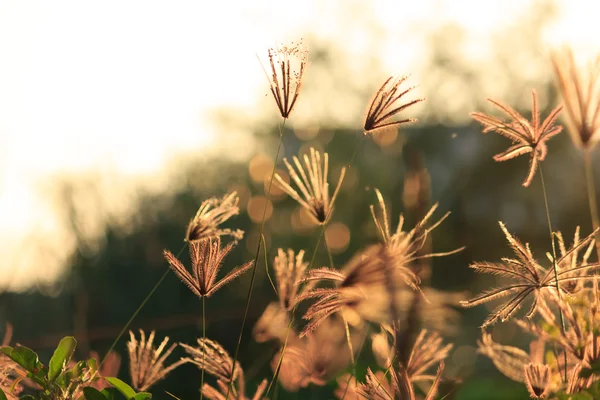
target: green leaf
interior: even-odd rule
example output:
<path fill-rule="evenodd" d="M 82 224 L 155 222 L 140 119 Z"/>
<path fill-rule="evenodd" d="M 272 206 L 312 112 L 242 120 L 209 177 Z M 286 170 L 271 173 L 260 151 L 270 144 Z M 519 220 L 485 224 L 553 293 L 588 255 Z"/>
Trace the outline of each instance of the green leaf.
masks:
<path fill-rule="evenodd" d="M 101 392 L 94 388 L 90 387 L 84 387 L 83 390 L 84 396 L 86 400 L 107 400 L 107 397 Z"/>
<path fill-rule="evenodd" d="M 152 395 L 150 393 L 144 392 L 142 392 L 137 394 L 132 398 L 135 400 L 143 400 L 152 399 Z"/>
<path fill-rule="evenodd" d="M 105 380 L 107 381 L 126 397 L 128 399 L 135 399 L 136 393 L 129 385 L 119 379 L 115 377 L 106 377 Z"/>
<path fill-rule="evenodd" d="M 34 396 L 30 395 L 27 395 L 20 397 L 20 400 L 37 400 Z"/>
<path fill-rule="evenodd" d="M 0 400 L 7 400 L 7 398 L 5 394 L 2 390 L 1 388 L 0 391 Z"/>
<path fill-rule="evenodd" d="M 74 337 L 68 336 L 63 338 L 60 342 L 53 355 L 49 363 L 48 378 L 50 381 L 54 381 L 60 374 L 64 365 L 67 365 L 71 358 L 73 354 L 77 344 L 77 342 Z"/>
<path fill-rule="evenodd" d="M 10 346 L 3 346 L 0 350 L 10 358 L 28 371 L 34 373 L 38 373 L 41 363 L 39 362 L 37 354 L 32 350 L 24 346 L 18 346 L 14 348 Z"/>
<path fill-rule="evenodd" d="M 107 400 L 114 400 L 113 388 L 112 390 L 112 387 L 109 391 L 109 389 L 104 389 L 100 392 L 106 397 Z"/>

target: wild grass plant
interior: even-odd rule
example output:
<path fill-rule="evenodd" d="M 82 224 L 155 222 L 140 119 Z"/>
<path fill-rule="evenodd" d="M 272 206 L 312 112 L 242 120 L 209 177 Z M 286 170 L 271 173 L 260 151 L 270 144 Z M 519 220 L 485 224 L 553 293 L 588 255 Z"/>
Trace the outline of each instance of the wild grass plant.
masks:
<path fill-rule="evenodd" d="M 489 100 L 504 116 L 475 112 L 471 116 L 483 126 L 483 133 L 496 132 L 513 142 L 509 148 L 492 159 L 503 162 L 522 155 L 529 156 L 529 167 L 522 186 L 532 186 L 537 173 L 542 188 L 549 234 L 547 261 L 535 256 L 528 243 L 521 242 L 502 221 L 499 225 L 514 255 L 497 260 L 472 262 L 471 269 L 502 278 L 499 286 L 470 298 L 463 293 L 441 292 L 429 286 L 432 258 L 452 256 L 465 248 L 432 251 L 432 233 L 448 216 L 432 198 L 427 170 L 417 161 L 407 167 L 403 201 L 385 201 L 391 195 L 373 187 L 371 208 L 354 212 L 370 214 L 379 239 L 377 243 L 365 243 L 342 267 L 335 266 L 325 232 L 335 213 L 340 190 L 351 169 L 361 169 L 354 161 L 364 142 L 417 120 L 404 114 L 424 99 L 411 97 L 414 87 L 407 87 L 407 76 L 393 75 L 384 81 L 369 104 L 353 154 L 335 176 L 331 173 L 328 152 L 314 147 L 282 161 L 285 169 L 278 170 L 286 124 L 301 97 L 303 80 L 308 70 L 308 51 L 301 42 L 269 49 L 264 69 L 275 104 L 282 119 L 273 166 L 265 185 L 266 196 L 254 258 L 233 269 L 227 262 L 227 256 L 244 238 L 243 230 L 228 228 L 240 212 L 238 193 L 232 192 L 204 200 L 189 223 L 179 252 L 164 249 L 165 272 L 121 331 L 102 361 L 96 354 L 81 362 L 73 359 L 77 338 L 65 336 L 46 365 L 31 348 L 11 345 L 10 324 L 3 342 L 0 373 L 0 399 L 9 399 L 150 399 L 152 387 L 185 363 L 198 367 L 199 399 L 226 400 L 275 399 L 311 386 L 335 385 L 336 399 L 403 400 L 450 398 L 452 390 L 440 390 L 461 384 L 444 375 L 446 360 L 454 346 L 445 337 L 460 316 L 456 307 L 473 307 L 493 301 L 497 306 L 482 323 L 478 352 L 489 358 L 505 377 L 522 383 L 533 399 L 600 399 L 600 292 L 598 286 L 598 214 L 590 153 L 598 138 L 600 99 L 596 62 L 587 73 L 577 67 L 570 52 L 553 54 L 552 61 L 565 105 L 568 128 L 576 146 L 582 148 L 593 231 L 583 235 L 578 227 L 570 241 L 552 225 L 542 163 L 552 153 L 547 142 L 564 129 L 557 123 L 563 106 L 559 105 L 542 118 L 537 92 L 533 90 L 530 120 L 500 101 Z M 155 331 L 128 332 L 129 384 L 115 377 L 121 359 L 112 349 L 171 270 L 201 302 L 201 336 L 193 343 L 170 342 L 168 337 L 158 338 Z M 312 249 L 278 248 L 275 255 L 269 254 L 264 233 L 268 204 L 274 184 L 301 207 L 317 230 L 317 241 Z M 253 341 L 272 344 L 276 350 L 270 362 L 271 373 L 254 386 L 246 381 L 246 361 L 239 357 L 258 269 L 264 267 L 275 301 L 268 304 L 252 328 Z M 211 313 L 210 296 L 243 274 L 250 275 L 236 347 L 226 349 L 217 338 L 206 336 L 206 315 Z M 495 341 L 488 327 L 511 320 L 532 337 L 529 351 Z M 403 202 L 403 211 L 395 225 L 389 209 Z M 359 374 L 357 361 L 368 354 L 372 364 Z M 175 389 L 154 395 L 158 398 L 177 398 Z M 179 259 L 187 246 L 190 256 L 190 267 Z M 326 247 L 327 261 L 318 259 L 319 247 Z M 521 316 L 518 311 L 527 304 L 527 311 Z"/>

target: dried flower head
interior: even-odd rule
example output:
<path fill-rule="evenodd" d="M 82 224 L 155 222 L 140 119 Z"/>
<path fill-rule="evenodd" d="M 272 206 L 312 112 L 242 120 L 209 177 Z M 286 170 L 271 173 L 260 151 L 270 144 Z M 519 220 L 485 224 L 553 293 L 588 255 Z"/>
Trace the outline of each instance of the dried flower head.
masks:
<path fill-rule="evenodd" d="M 388 380 L 382 372 L 373 373 L 370 368 L 367 371 L 366 382 L 359 385 L 356 391 L 363 398 L 369 400 L 392 400 L 399 399 L 416 400 L 414 388 L 405 369 L 400 365 L 390 368 L 391 381 Z M 433 400 L 437 394 L 439 384 L 444 367 L 444 362 L 442 361 L 439 366 L 431 387 L 424 399 L 425 400 Z"/>
<path fill-rule="evenodd" d="M 494 342 L 490 334 L 483 332 L 481 341 L 478 341 L 478 352 L 488 357 L 502 374 L 511 379 L 525 384 L 532 398 L 545 398 L 551 390 L 556 389 L 561 382 L 560 372 L 556 364 L 550 365 L 544 363 L 545 340 L 534 340 L 530 346 L 530 354 L 517 347 L 502 345 Z"/>
<path fill-rule="evenodd" d="M 401 264 L 406 265 L 417 259 L 428 258 L 451 255 L 463 250 L 464 247 L 448 252 L 441 253 L 419 254 L 425 243 L 430 232 L 440 225 L 450 214 L 449 211 L 438 220 L 427 227 L 430 218 L 437 209 L 438 203 L 434 204 L 424 217 L 418 222 L 414 228 L 407 232 L 403 231 L 404 225 L 404 216 L 400 214 L 398 226 L 393 234 L 390 226 L 387 208 L 381 192 L 377 189 L 375 190 L 380 210 L 380 216 L 377 216 L 374 205 L 370 206 L 372 217 L 386 247 L 390 250 L 390 254 L 396 257 L 396 261 Z"/>
<path fill-rule="evenodd" d="M 536 324 L 529 321 L 517 321 L 518 325 L 541 339 L 560 346 L 566 352 L 568 357 L 584 367 L 589 368 L 600 361 L 600 292 L 595 278 L 591 287 L 582 288 L 574 295 L 569 296 L 559 295 L 552 291 L 547 297 L 547 301 L 541 303 L 539 309 L 541 321 Z M 564 325 L 559 321 L 555 314 L 557 308 L 563 316 Z"/>
<path fill-rule="evenodd" d="M 433 332 L 423 329 L 418 335 L 412 347 L 406 367 L 407 374 L 412 382 L 423 381 L 433 381 L 436 376 L 425 373 L 435 364 L 437 364 L 446 358 L 453 346 L 452 344 L 444 345 L 442 337 L 437 332 Z M 388 326 L 382 326 L 382 332 L 372 335 L 372 349 L 379 366 L 383 368 L 390 368 L 394 359 L 394 343 L 396 339 L 396 330 L 392 329 Z"/>
<path fill-rule="evenodd" d="M 224 259 L 232 249 L 234 244 L 230 243 L 223 248 L 221 246 L 221 239 L 218 237 L 214 239 L 208 239 L 198 242 L 192 242 L 189 247 L 192 266 L 192 273 L 188 272 L 184 265 L 168 250 L 164 250 L 164 255 L 170 266 L 182 281 L 195 294 L 199 297 L 210 296 L 222 287 L 243 274 L 251 268 L 253 264 L 252 261 L 234 269 L 227 274 L 220 280 L 216 282 L 216 277 L 220 270 Z"/>
<path fill-rule="evenodd" d="M 287 391 L 296 391 L 311 384 L 323 386 L 333 377 L 350 364 L 351 360 L 346 340 L 342 321 L 335 318 L 329 318 L 314 331 L 308 334 L 300 340 L 289 343 L 283 350 L 283 358 L 281 358 L 281 352 L 277 353 L 272 360 L 272 368 L 276 371 L 277 365 L 281 362 L 279 381 Z M 351 337 L 354 348 L 365 336 L 356 331 Z"/>
<path fill-rule="evenodd" d="M 301 289 L 309 263 L 304 261 L 304 250 L 300 250 L 296 255 L 292 249 L 288 249 L 286 253 L 280 248 L 273 264 L 275 272 L 277 287 L 277 292 L 279 299 L 281 308 L 285 310 L 290 310 L 295 306 L 297 296 L 303 294 L 311 289 L 312 285 L 306 283 Z"/>
<path fill-rule="evenodd" d="M 424 98 L 416 99 L 403 104 L 398 104 L 401 98 L 414 89 L 414 87 L 409 87 L 403 90 L 400 89 L 401 84 L 408 79 L 406 76 L 393 75 L 388 78 L 376 93 L 369 107 L 365 120 L 363 129 L 365 135 L 386 128 L 395 127 L 407 123 L 416 121 L 416 118 L 408 118 L 396 121 L 391 121 L 392 117 L 407 108 L 424 100 Z"/>
<path fill-rule="evenodd" d="M 531 355 L 518 347 L 502 345 L 493 341 L 491 334 L 483 332 L 481 340 L 477 342 L 478 346 L 478 353 L 482 354 L 488 357 L 502 374 L 511 379 L 518 382 L 524 382 L 524 378 L 523 373 L 525 366 L 532 362 Z"/>
<path fill-rule="evenodd" d="M 319 299 L 309 307 L 304 316 L 309 322 L 300 336 L 302 336 L 314 329 L 323 321 L 334 313 L 341 312 L 348 322 L 355 325 L 364 320 L 380 323 L 389 321 L 390 316 L 390 308 L 389 287 L 398 290 L 407 286 L 417 289 L 419 280 L 415 274 L 405 266 L 394 263 L 394 259 L 389 257 L 387 250 L 383 245 L 373 245 L 353 257 L 341 271 L 324 268 L 314 269 L 310 271 L 307 279 L 311 281 L 330 281 L 337 285 L 333 288 L 316 288 L 299 297 L 299 301 L 310 298 Z"/>
<path fill-rule="evenodd" d="M 533 295 L 533 303 L 526 315 L 530 319 L 537 309 L 538 302 L 542 295 L 544 290 L 554 290 L 558 285 L 579 280 L 587 280 L 591 279 L 585 272 L 599 267 L 599 263 L 567 265 L 566 260 L 571 260 L 573 254 L 589 245 L 594 239 L 595 232 L 583 239 L 573 244 L 571 248 L 557 260 L 557 265 L 561 266 L 556 278 L 552 267 L 547 269 L 541 266 L 534 258 L 528 244 L 524 245 L 510 234 L 501 221 L 500 226 L 515 254 L 518 259 L 502 258 L 502 263 L 477 262 L 469 266 L 474 270 L 513 279 L 515 282 L 485 292 L 470 300 L 461 302 L 464 307 L 470 307 L 485 303 L 502 297 L 511 296 L 510 300 L 502 304 L 487 318 L 482 327 L 492 324 L 498 320 L 506 321 L 519 309 L 525 299 Z"/>
<path fill-rule="evenodd" d="M 531 363 L 526 365 L 524 369 L 525 383 L 531 397 L 535 399 L 542 399 L 547 397 L 550 392 L 551 386 L 551 377 L 550 366 L 543 364 L 533 364 Z"/>
<path fill-rule="evenodd" d="M 530 161 L 529 172 L 522 185 L 527 187 L 531 184 L 539 162 L 545 159 L 547 152 L 547 147 L 546 142 L 551 138 L 562 131 L 562 126 L 555 126 L 554 124 L 563 106 L 559 106 L 552 110 L 548 116 L 541 125 L 536 91 L 532 90 L 533 103 L 532 110 L 532 118 L 531 122 L 526 119 L 520 114 L 508 105 L 489 99 L 487 100 L 496 106 L 510 117 L 512 121 L 508 123 L 480 112 L 471 113 L 471 116 L 485 127 L 483 133 L 494 131 L 512 140 L 514 144 L 505 151 L 494 156 L 494 160 L 498 162 L 505 161 L 527 153 L 530 153 Z"/>
<path fill-rule="evenodd" d="M 206 384 L 202 388 L 202 394 L 212 400 L 224 400 L 228 398 L 232 398 L 236 400 L 245 400 L 249 399 L 245 395 L 245 382 L 243 369 L 236 360 L 234 369 L 234 362 L 226 350 L 218 343 L 209 339 L 203 338 L 199 338 L 197 347 L 193 347 L 183 343 L 179 343 L 191 357 L 182 358 L 182 362 L 188 362 L 194 364 L 199 368 L 216 377 L 218 389 Z M 252 400 L 260 400 L 266 388 L 267 382 L 265 379 L 258 387 Z M 229 386 L 234 381 L 235 385 Z"/>
<path fill-rule="evenodd" d="M 563 98 L 566 110 L 569 130 L 573 141 L 579 147 L 592 148 L 599 139 L 600 123 L 600 56 L 590 63 L 586 71 L 578 70 L 571 49 L 566 49 L 561 52 L 554 52 L 551 58 L 559 89 Z"/>
<path fill-rule="evenodd" d="M 139 391 L 145 391 L 153 385 L 164 378 L 167 374 L 184 363 L 181 361 L 176 362 L 167 367 L 165 364 L 166 359 L 177 345 L 175 342 L 165 351 L 169 338 L 165 337 L 161 344 L 156 349 L 153 345 L 153 341 L 155 336 L 155 331 L 152 331 L 147 339 L 144 331 L 140 330 L 140 341 L 136 340 L 134 334 L 130 330 L 130 340 L 127 345 L 130 363 L 130 371 L 132 386 Z"/>
<path fill-rule="evenodd" d="M 329 185 L 327 180 L 328 170 L 328 154 L 324 152 L 322 158 L 320 152 L 311 147 L 310 150 L 310 157 L 305 154 L 303 158 L 304 167 L 296 156 L 292 157 L 298 172 L 289 163 L 285 157 L 284 162 L 288 170 L 291 177 L 300 191 L 301 195 L 287 183 L 283 180 L 279 174 L 275 174 L 276 182 L 281 189 L 307 210 L 318 224 L 324 224 L 330 216 L 334 204 L 346 172 L 346 168 L 342 168 L 338 183 L 332 197 L 329 196 Z"/>
<path fill-rule="evenodd" d="M 557 239 L 560 258 L 560 262 L 557 265 L 558 271 L 572 269 L 579 265 L 589 265 L 589 259 L 594 249 L 595 241 L 590 241 L 587 248 L 578 248 L 571 252 L 568 251 L 563 236 L 561 232 L 556 232 Z M 585 280 L 576 280 L 569 282 L 565 282 L 562 288 L 569 293 L 573 293 L 582 289 L 586 282 Z M 571 273 L 567 273 L 565 277 L 575 277 L 579 275 L 587 275 L 592 271 L 588 270 L 579 273 L 576 271 Z M 574 234 L 573 245 L 574 245 L 580 241 L 580 227 L 577 226 Z M 553 254 L 547 253 L 548 259 L 553 262 Z"/>
<path fill-rule="evenodd" d="M 270 89 L 279 111 L 282 117 L 287 119 L 292 111 L 299 95 L 302 84 L 304 73 L 307 65 L 308 51 L 301 40 L 297 43 L 292 42 L 288 45 L 282 45 L 276 48 L 270 48 L 268 52 L 270 72 L 269 74 L 261 62 L 261 65 L 270 83 Z"/>
<path fill-rule="evenodd" d="M 242 239 L 244 232 L 241 230 L 224 229 L 219 226 L 235 215 L 239 215 L 239 198 L 235 191 L 226 195 L 221 199 L 213 197 L 204 201 L 201 205 L 195 216 L 190 222 L 188 226 L 185 238 L 186 241 L 192 243 L 208 238 L 214 238 L 222 236 L 230 236 L 236 241 Z"/>
<path fill-rule="evenodd" d="M 183 343 L 179 343 L 191 357 L 183 358 L 183 361 L 195 364 L 198 368 L 203 369 L 208 373 L 227 383 L 236 380 L 241 370 L 238 362 L 234 373 L 233 361 L 227 351 L 218 343 L 209 339 L 199 338 L 197 347 L 193 347 Z"/>

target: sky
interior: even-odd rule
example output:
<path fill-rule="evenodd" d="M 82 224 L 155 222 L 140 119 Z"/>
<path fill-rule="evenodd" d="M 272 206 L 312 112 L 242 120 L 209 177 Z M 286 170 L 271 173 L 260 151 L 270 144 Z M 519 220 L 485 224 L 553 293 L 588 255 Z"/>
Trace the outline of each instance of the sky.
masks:
<path fill-rule="evenodd" d="M 279 1 L 266 0 L 201 2 L 197 1 L 54 1 L 0 0 L 0 207 L 0 286 L 18 290 L 56 279 L 75 243 L 55 208 L 54 179 L 94 174 L 99 191 L 123 215 L 133 205 L 127 201 L 128 188 L 139 185 L 158 191 L 168 189 L 173 162 L 178 156 L 191 154 L 200 159 L 223 153 L 222 133 L 212 114 L 223 107 L 242 110 L 247 116 L 268 114 L 264 106 L 268 85 L 256 57 L 278 42 L 308 37 L 335 45 L 352 60 L 368 53 L 386 70 L 407 69 L 423 61 L 427 30 L 451 21 L 459 24 L 467 31 L 469 57 L 486 57 L 486 38 L 511 22 L 524 6 L 524 1 L 427 0 L 416 2 L 392 0 L 356 1 L 331 0 Z M 559 17 L 544 35 L 549 47 L 569 42 L 579 54 L 594 54 L 599 44 L 600 28 L 593 18 L 598 14 L 593 2 L 580 0 L 557 2 Z M 249 158 L 254 150 L 249 136 L 241 129 L 237 134 L 238 157 Z M 90 224 L 90 235 L 99 234 L 102 224 Z M 380 44 L 373 55 L 373 42 Z M 109 196 L 122 191 L 123 197 Z"/>

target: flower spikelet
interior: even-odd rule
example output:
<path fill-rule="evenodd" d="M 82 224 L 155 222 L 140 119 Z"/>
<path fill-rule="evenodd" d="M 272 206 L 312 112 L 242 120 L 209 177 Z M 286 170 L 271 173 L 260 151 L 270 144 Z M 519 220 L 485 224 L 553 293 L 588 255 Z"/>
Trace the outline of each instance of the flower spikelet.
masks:
<path fill-rule="evenodd" d="M 579 70 L 575 63 L 572 51 L 566 48 L 565 50 L 553 53 L 551 59 L 560 92 L 565 105 L 569 132 L 574 143 L 579 147 L 592 148 L 599 139 L 600 125 L 600 56 L 590 63 L 585 71 Z"/>
<path fill-rule="evenodd" d="M 489 325 L 499 320 L 505 321 L 513 316 L 527 298 L 533 297 L 533 302 L 526 316 L 530 319 L 538 308 L 538 303 L 542 300 L 541 296 L 549 290 L 554 292 L 557 286 L 564 290 L 561 286 L 566 283 L 593 279 L 587 273 L 591 270 L 597 269 L 600 265 L 596 263 L 576 264 L 567 264 L 566 260 L 572 260 L 573 254 L 587 247 L 594 238 L 596 231 L 585 238 L 574 243 L 555 263 L 561 267 L 555 276 L 554 268 L 544 268 L 535 259 L 528 244 L 523 244 L 509 233 L 504 224 L 500 221 L 500 226 L 505 235 L 510 246 L 517 258 L 502 258 L 502 263 L 477 262 L 469 266 L 478 272 L 483 272 L 511 279 L 510 283 L 482 293 L 470 300 L 460 302 L 463 306 L 470 307 L 485 303 L 493 300 L 510 296 L 510 299 L 502 304 L 487 318 L 482 327 Z"/>
<path fill-rule="evenodd" d="M 371 134 L 382 129 L 389 128 L 416 121 L 416 118 L 409 118 L 393 121 L 392 119 L 395 115 L 409 107 L 425 100 L 422 97 L 405 103 L 400 103 L 401 99 L 407 94 L 412 91 L 415 87 L 409 87 L 405 89 L 400 89 L 400 86 L 407 80 L 407 76 L 403 76 L 393 75 L 388 78 L 375 94 L 367 112 L 363 128 L 364 134 Z"/>
<path fill-rule="evenodd" d="M 252 261 L 233 269 L 220 280 L 216 280 L 224 259 L 232 249 L 235 244 L 231 243 L 221 248 L 221 239 L 218 237 L 214 239 L 208 239 L 198 242 L 192 242 L 189 247 L 192 266 L 192 273 L 190 273 L 180 261 L 168 250 L 164 250 L 164 255 L 170 266 L 181 280 L 193 293 L 199 297 L 208 297 L 224 286 L 240 276 L 251 268 L 253 264 Z"/>
<path fill-rule="evenodd" d="M 303 158 L 304 164 L 303 166 L 297 156 L 293 156 L 293 160 L 296 170 L 284 157 L 284 162 L 288 170 L 290 176 L 296 185 L 300 193 L 289 184 L 283 180 L 279 174 L 275 174 L 276 184 L 286 193 L 306 209 L 318 224 L 325 224 L 330 215 L 345 175 L 346 167 L 342 168 L 338 182 L 333 194 L 330 198 L 329 191 L 329 184 L 327 179 L 329 163 L 329 156 L 324 152 L 322 157 L 320 152 L 311 147 L 310 150 L 310 156 L 305 154 Z"/>
<path fill-rule="evenodd" d="M 140 330 L 140 338 L 139 342 L 130 330 L 130 340 L 127 344 L 130 362 L 130 373 L 133 387 L 139 391 L 145 391 L 157 382 L 161 380 L 170 372 L 182 364 L 182 360 L 168 366 L 165 366 L 166 359 L 177 345 L 175 342 L 166 350 L 169 338 L 165 337 L 161 344 L 156 349 L 153 345 L 155 335 L 155 331 L 152 331 L 147 339 L 144 331 Z"/>
<path fill-rule="evenodd" d="M 190 222 L 186 232 L 185 241 L 192 243 L 208 238 L 214 238 L 222 236 L 231 236 L 235 241 L 242 240 L 244 232 L 241 230 L 234 230 L 227 228 L 221 228 L 220 225 L 230 219 L 231 217 L 239 214 L 239 198 L 235 191 L 220 199 L 215 197 L 206 200 L 202 203 L 195 216 Z"/>
<path fill-rule="evenodd" d="M 292 42 L 288 45 L 282 45 L 278 47 L 268 49 L 268 55 L 269 71 L 261 64 L 270 84 L 270 89 L 282 118 L 287 119 L 292 111 L 297 101 L 302 85 L 304 75 L 307 65 L 308 51 L 301 41 L 297 43 Z"/>
<path fill-rule="evenodd" d="M 533 105 L 532 110 L 532 118 L 530 122 L 508 105 L 491 99 L 487 99 L 511 118 L 511 122 L 506 122 L 479 112 L 470 113 L 472 117 L 484 126 L 483 133 L 493 131 L 512 140 L 513 145 L 505 151 L 494 156 L 494 160 L 498 162 L 505 161 L 526 154 L 530 154 L 530 162 L 528 174 L 522 185 L 527 187 L 531 184 L 539 163 L 545 159 L 547 152 L 547 141 L 562 131 L 562 126 L 555 126 L 554 124 L 563 106 L 555 107 L 541 124 L 540 119 L 537 94 L 535 90 L 532 90 Z"/>

